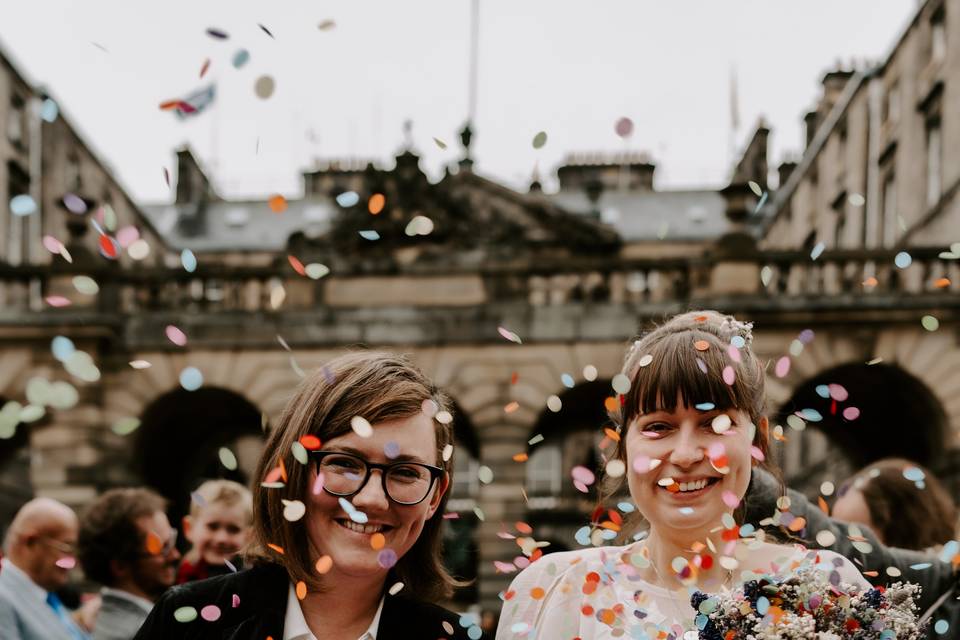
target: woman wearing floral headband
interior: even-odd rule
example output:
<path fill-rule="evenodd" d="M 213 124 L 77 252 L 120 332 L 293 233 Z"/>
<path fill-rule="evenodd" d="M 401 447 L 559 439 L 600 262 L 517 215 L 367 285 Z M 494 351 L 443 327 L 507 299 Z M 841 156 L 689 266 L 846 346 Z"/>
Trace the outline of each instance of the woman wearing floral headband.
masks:
<path fill-rule="evenodd" d="M 749 582 L 823 568 L 833 583 L 864 591 L 872 588 L 853 564 L 832 551 L 811 552 L 802 547 L 774 544 L 742 519 L 742 502 L 750 484 L 752 469 L 767 460 L 768 421 L 764 414 L 764 368 L 752 350 L 751 326 L 729 317 L 706 311 L 680 314 L 634 343 L 626 358 L 623 371 L 630 383 L 614 418 L 620 435 L 614 460 L 620 461 L 633 503 L 649 526 L 646 536 L 626 546 L 592 548 L 543 556 L 520 574 L 506 593 L 497 640 L 544 638 L 695 638 L 705 629 L 711 632 L 708 619 L 690 605 L 693 592 L 723 593 Z"/>

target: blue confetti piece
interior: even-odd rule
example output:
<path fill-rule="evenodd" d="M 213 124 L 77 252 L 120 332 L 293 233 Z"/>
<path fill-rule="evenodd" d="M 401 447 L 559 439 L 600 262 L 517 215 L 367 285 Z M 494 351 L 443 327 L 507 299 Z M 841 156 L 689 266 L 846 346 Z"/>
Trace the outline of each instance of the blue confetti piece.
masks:
<path fill-rule="evenodd" d="M 615 531 L 607 529 L 602 529 L 600 536 L 603 540 L 608 541 L 614 540 L 619 534 Z"/>
<path fill-rule="evenodd" d="M 929 562 L 925 562 L 923 563 L 919 563 L 910 565 L 910 569 L 915 570 L 924 570 L 930 568 L 933 564 Z"/>
<path fill-rule="evenodd" d="M 912 258 L 909 253 L 905 252 L 899 252 L 895 257 L 894 262 L 897 267 L 901 269 L 905 269 L 912 264 Z"/>
<path fill-rule="evenodd" d="M 805 408 L 800 411 L 799 414 L 800 417 L 809 422 L 819 422 L 823 419 L 821 414 L 817 411 L 809 408 Z"/>
<path fill-rule="evenodd" d="M 710 411 L 715 408 L 715 404 L 711 402 L 704 402 L 695 405 L 695 408 L 700 411 Z"/>
<path fill-rule="evenodd" d="M 359 201 L 359 195 L 355 192 L 351 191 L 347 191 L 336 196 L 336 201 L 342 208 L 348 208 L 356 205 Z"/>
<path fill-rule="evenodd" d="M 184 249 L 181 254 L 181 263 L 183 267 L 187 272 L 192 273 L 196 270 L 198 262 L 194 253 L 188 249 Z"/>
<path fill-rule="evenodd" d="M 57 336 L 52 340 L 51 347 L 52 353 L 57 360 L 63 362 L 69 358 L 76 350 L 74 343 L 69 338 L 62 336 Z"/>
<path fill-rule="evenodd" d="M 472 640 L 479 640 L 483 634 L 482 630 L 479 626 L 473 625 L 467 629 L 467 636 Z"/>
<path fill-rule="evenodd" d="M 940 558 L 945 562 L 950 562 L 954 556 L 960 552 L 960 544 L 955 540 L 951 540 L 946 543 L 941 551 Z"/>
<path fill-rule="evenodd" d="M 934 627 L 934 631 L 938 634 L 942 635 L 946 633 L 949 628 L 949 622 L 944 619 L 940 619 L 935 623 Z"/>
<path fill-rule="evenodd" d="M 760 596 L 757 600 L 756 607 L 757 612 L 761 615 L 766 615 L 769 609 L 770 603 L 768 599 L 764 596 Z"/>
<path fill-rule="evenodd" d="M 731 340 L 731 345 L 738 349 L 742 349 L 746 345 L 745 340 L 742 336 L 736 335 Z"/>
<path fill-rule="evenodd" d="M 384 452 L 387 457 L 393 459 L 397 457 L 400 453 L 400 448 L 399 444 L 393 441 L 387 442 L 384 447 Z"/>
<path fill-rule="evenodd" d="M 40 118 L 49 123 L 53 123 L 57 118 L 59 114 L 59 108 L 56 102 L 52 98 L 47 98 L 42 103 L 40 111 Z"/>
<path fill-rule="evenodd" d="M 365 239 L 371 241 L 375 241 L 380 239 L 380 234 L 375 230 L 359 230 L 359 235 Z"/>
<path fill-rule="evenodd" d="M 30 195 L 22 194 L 13 197 L 10 201 L 9 205 L 11 213 L 16 216 L 22 217 L 34 213 L 37 209 L 36 203 Z"/>
<path fill-rule="evenodd" d="M 617 506 L 620 511 L 624 513 L 631 513 L 635 510 L 635 506 L 632 503 L 623 501 L 625 502 L 620 502 Z"/>
<path fill-rule="evenodd" d="M 234 54 L 232 62 L 233 66 L 238 69 L 246 65 L 250 58 L 249 52 L 245 49 L 240 49 Z"/>
<path fill-rule="evenodd" d="M 751 523 L 746 523 L 740 527 L 739 533 L 741 537 L 751 536 L 754 533 L 755 529 L 754 525 L 750 524 Z"/>
<path fill-rule="evenodd" d="M 903 476 L 908 480 L 915 482 L 921 482 L 925 479 L 925 475 L 923 471 L 919 468 L 915 466 L 909 466 L 903 470 Z"/>
<path fill-rule="evenodd" d="M 820 257 L 823 252 L 825 248 L 825 245 L 822 241 L 813 248 L 810 254 L 811 259 L 815 260 Z"/>
<path fill-rule="evenodd" d="M 194 391 L 200 388 L 203 384 L 203 376 L 199 369 L 192 367 L 188 367 L 183 369 L 179 377 L 179 382 L 184 389 L 188 391 Z"/>
<path fill-rule="evenodd" d="M 829 386 L 824 384 L 815 386 L 815 391 L 821 398 L 827 399 L 830 397 L 830 393 Z"/>
<path fill-rule="evenodd" d="M 694 509 L 690 507 L 680 507 L 679 510 L 680 513 L 686 515 L 690 515 L 694 513 Z"/>
<path fill-rule="evenodd" d="M 768 199 L 768 192 L 764 192 L 754 210 L 755 215 L 766 203 Z"/>
<path fill-rule="evenodd" d="M 586 546 L 591 544 L 590 535 L 590 527 L 584 526 L 577 530 L 574 537 L 577 543 L 582 546 Z"/>
<path fill-rule="evenodd" d="M 564 373 L 561 377 L 561 381 L 564 386 L 568 388 L 574 388 L 575 384 L 575 380 L 570 374 Z"/>

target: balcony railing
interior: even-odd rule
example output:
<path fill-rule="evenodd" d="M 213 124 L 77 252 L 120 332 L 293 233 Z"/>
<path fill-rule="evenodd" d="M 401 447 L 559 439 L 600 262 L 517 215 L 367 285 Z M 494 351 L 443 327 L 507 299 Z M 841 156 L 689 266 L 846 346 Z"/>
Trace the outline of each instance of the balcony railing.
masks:
<path fill-rule="evenodd" d="M 181 269 L 123 269 L 111 264 L 92 270 L 67 271 L 63 266 L 0 266 L 0 319 L 25 321 L 31 315 L 67 315 L 81 313 L 121 315 L 155 312 L 183 312 L 207 314 L 321 309 L 332 304 L 325 296 L 325 279 L 315 281 L 299 275 L 288 267 L 234 268 L 208 264 L 191 274 Z M 535 307 L 555 307 L 567 305 L 620 305 L 627 306 L 708 300 L 723 293 L 711 291 L 711 275 L 720 262 L 714 258 L 697 256 L 686 258 L 630 260 L 608 259 L 576 259 L 563 262 L 486 267 L 478 271 L 403 273 L 407 278 L 435 278 L 439 276 L 472 274 L 481 278 L 487 303 L 516 302 Z M 824 252 L 814 261 L 806 252 L 766 252 L 736 260 L 755 269 L 756 282 L 740 288 L 738 296 L 759 300 L 787 297 L 864 299 L 886 295 L 904 296 L 960 293 L 960 261 L 941 257 L 938 249 L 911 250 L 911 265 L 903 269 L 895 265 L 896 250 L 843 250 Z M 89 296 L 78 293 L 70 283 L 75 275 L 89 275 L 100 285 L 99 293 Z M 62 296 L 72 301 L 69 307 L 53 307 L 46 300 L 51 296 Z"/>

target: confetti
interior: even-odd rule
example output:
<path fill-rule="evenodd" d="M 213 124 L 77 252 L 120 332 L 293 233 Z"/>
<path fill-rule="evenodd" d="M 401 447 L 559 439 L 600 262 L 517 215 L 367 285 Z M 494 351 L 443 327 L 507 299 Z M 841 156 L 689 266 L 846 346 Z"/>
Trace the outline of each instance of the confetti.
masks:
<path fill-rule="evenodd" d="M 221 611 L 219 607 L 211 604 L 206 606 L 201 609 L 200 613 L 200 617 L 209 622 L 213 622 L 217 620 L 221 617 Z"/>
<path fill-rule="evenodd" d="M 246 65 L 250 58 L 249 52 L 245 49 L 239 49 L 234 55 L 232 59 L 232 64 L 234 68 L 239 69 Z"/>
<path fill-rule="evenodd" d="M 532 145 L 534 149 L 539 149 L 545 146 L 547 139 L 547 134 L 543 131 L 539 131 L 534 137 L 532 141 Z"/>
<path fill-rule="evenodd" d="M 388 590 L 389 595 L 395 595 L 401 591 L 404 587 L 404 582 L 395 582 Z M 450 625 L 445 620 L 444 623 Z M 449 634 L 452 635 L 452 630 Z"/>
<path fill-rule="evenodd" d="M 630 385 L 630 380 L 625 374 L 619 373 L 612 379 L 611 386 L 615 392 L 621 395 L 625 395 L 629 392 L 631 384 Z"/>
<path fill-rule="evenodd" d="M 368 199 L 368 210 L 370 214 L 377 215 L 383 211 L 386 200 L 384 195 L 380 193 L 375 193 Z"/>
<path fill-rule="evenodd" d="M 653 360 L 653 356 L 650 354 L 645 354 L 640 360 L 638 364 L 642 368 L 648 366 Z"/>
<path fill-rule="evenodd" d="M 192 273 L 196 270 L 198 263 L 195 255 L 190 249 L 184 249 L 181 253 L 181 263 L 185 271 Z"/>
<path fill-rule="evenodd" d="M 571 389 L 575 387 L 575 381 L 573 377 L 567 373 L 561 374 L 561 383 L 566 387 Z"/>
<path fill-rule="evenodd" d="M 299 521 L 306 514 L 306 506 L 302 501 L 298 500 L 280 500 L 284 506 L 283 515 L 286 520 L 292 522 Z"/>
<path fill-rule="evenodd" d="M 478 470 L 477 474 L 479 479 L 481 483 L 485 484 L 489 484 L 493 481 L 494 477 L 493 471 L 488 466 L 482 465 Z"/>
<path fill-rule="evenodd" d="M 258 25 L 263 32 L 271 38 L 275 38 L 271 31 L 265 26 L 262 24 L 258 23 Z"/>
<path fill-rule="evenodd" d="M 518 344 L 522 344 L 521 338 L 516 334 L 505 328 L 506 327 L 499 326 L 498 329 L 499 334 L 505 339 Z"/>
<path fill-rule="evenodd" d="M 375 241 L 380 239 L 380 234 L 375 230 L 359 230 L 359 235 L 363 238 L 369 241 Z"/>
<path fill-rule="evenodd" d="M 765 287 L 769 286 L 773 276 L 773 269 L 769 266 L 765 266 L 761 269 L 760 276 L 762 285 Z"/>
<path fill-rule="evenodd" d="M 441 149 L 441 150 L 445 150 L 447 148 L 447 144 L 442 140 L 438 138 L 434 137 L 433 140 L 437 147 Z"/>
<path fill-rule="evenodd" d="M 208 57 L 204 62 L 202 66 L 200 71 L 199 76 L 202 79 L 206 74 L 209 69 L 211 62 Z"/>
<path fill-rule="evenodd" d="M 634 129 L 634 123 L 629 117 L 621 117 L 616 121 L 614 129 L 616 134 L 621 138 L 625 139 L 631 136 Z"/>
<path fill-rule="evenodd" d="M 304 269 L 306 276 L 314 280 L 319 280 L 330 273 L 330 269 L 326 265 L 319 263 L 309 263 Z"/>
<path fill-rule="evenodd" d="M 823 252 L 825 248 L 825 243 L 821 242 L 815 245 L 811 251 L 810 256 L 813 261 L 817 260 Z"/>
<path fill-rule="evenodd" d="M 791 364 L 791 359 L 787 356 L 782 356 L 777 362 L 775 368 L 775 374 L 778 378 L 782 378 L 786 376 L 789 372 Z"/>
<path fill-rule="evenodd" d="M 165 332 L 169 341 L 178 346 L 185 346 L 187 343 L 187 337 L 184 332 L 174 325 L 167 325 Z"/>
<path fill-rule="evenodd" d="M 62 296 L 47 296 L 44 300 L 48 305 L 52 307 L 59 308 L 70 306 L 72 303 L 69 299 Z"/>
<path fill-rule="evenodd" d="M 318 29 L 322 31 L 328 31 L 333 29 L 336 25 L 335 21 L 331 19 L 325 19 L 318 24 Z"/>
<path fill-rule="evenodd" d="M 43 100 L 40 111 L 40 116 L 45 122 L 52 123 L 56 120 L 59 114 L 59 108 L 57 104 L 53 99 L 49 97 Z"/>
<path fill-rule="evenodd" d="M 29 195 L 22 194 L 13 197 L 10 201 L 9 206 L 11 213 L 16 216 L 23 217 L 34 213 L 37 209 L 36 201 Z"/>
<path fill-rule="evenodd" d="M 316 571 L 320 574 L 325 574 L 330 571 L 333 565 L 333 561 L 332 557 L 328 555 L 321 556 L 316 562 L 315 567 Z"/>
<path fill-rule="evenodd" d="M 931 315 L 926 315 L 921 318 L 921 324 L 926 331 L 932 332 L 937 331 L 940 325 L 939 320 L 935 317 Z"/>
<path fill-rule="evenodd" d="M 373 429 L 369 422 L 364 418 L 360 416 L 354 416 L 350 423 L 353 430 L 357 435 L 363 438 L 370 438 L 373 434 Z"/>
<path fill-rule="evenodd" d="M 900 252 L 896 254 L 894 259 L 894 263 L 897 267 L 901 269 L 905 269 L 912 264 L 912 258 L 909 253 L 905 252 Z"/>
<path fill-rule="evenodd" d="M 271 76 L 267 75 L 260 76 L 255 82 L 254 87 L 255 95 L 259 98 L 265 100 L 270 98 L 273 94 L 275 90 L 275 81 Z"/>
<path fill-rule="evenodd" d="M 221 463 L 227 470 L 236 470 L 238 466 L 238 462 L 234 453 L 228 447 L 221 447 L 218 452 L 218 456 Z"/>
<path fill-rule="evenodd" d="M 705 351 L 709 349 L 709 343 L 705 340 L 699 340 L 694 342 L 694 348 L 699 351 Z"/>
<path fill-rule="evenodd" d="M 184 389 L 188 391 L 194 391 L 200 388 L 203 384 L 203 377 L 201 372 L 196 368 L 191 366 L 182 370 L 179 377 L 179 382 Z"/>
<path fill-rule="evenodd" d="M 379 565 L 385 569 L 390 569 L 397 563 L 397 555 L 395 551 L 391 549 L 383 549 L 378 554 L 377 560 Z"/>
<path fill-rule="evenodd" d="M 111 430 L 116 434 L 120 436 L 125 436 L 135 431 L 140 426 L 141 422 L 137 417 L 126 417 L 118 420 L 111 425 Z"/>
<path fill-rule="evenodd" d="M 269 198 L 268 205 L 271 211 L 275 213 L 282 213 L 288 209 L 288 202 L 284 196 L 280 194 L 275 194 Z"/>
<path fill-rule="evenodd" d="M 174 612 L 174 616 L 175 620 L 182 623 L 186 623 L 194 621 L 198 616 L 198 612 L 194 607 L 188 606 L 178 608 Z"/>
<path fill-rule="evenodd" d="M 519 402 L 513 401 L 509 403 L 504 407 L 504 412 L 509 414 L 514 412 L 519 409 L 520 406 Z"/>
<path fill-rule="evenodd" d="M 386 541 L 385 536 L 381 533 L 378 532 L 373 534 L 370 539 L 370 545 L 373 550 L 379 550 L 384 548 Z"/>
<path fill-rule="evenodd" d="M 596 367 L 592 365 L 588 365 L 584 367 L 582 372 L 584 379 L 588 381 L 595 381 L 597 378 L 599 373 Z"/>
<path fill-rule="evenodd" d="M 338 205 L 344 208 L 349 208 L 355 206 L 359 201 L 359 195 L 353 191 L 348 191 L 338 194 L 335 199 Z"/>
<path fill-rule="evenodd" d="M 206 31 L 207 35 L 215 39 L 224 40 L 228 39 L 229 35 L 224 31 L 219 29 L 213 28 L 208 28 Z"/>

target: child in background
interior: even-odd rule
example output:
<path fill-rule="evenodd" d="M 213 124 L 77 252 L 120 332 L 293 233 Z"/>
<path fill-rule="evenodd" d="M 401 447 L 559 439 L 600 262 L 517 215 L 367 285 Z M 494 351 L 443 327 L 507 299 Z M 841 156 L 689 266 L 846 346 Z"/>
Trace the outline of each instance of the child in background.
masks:
<path fill-rule="evenodd" d="M 252 497 L 250 491 L 241 484 L 228 480 L 211 480 L 203 483 L 191 495 L 191 510 L 189 515 L 184 517 L 184 532 L 192 546 L 178 569 L 177 584 L 225 574 L 237 570 L 239 561 L 237 554 L 246 544 L 252 520 Z"/>

